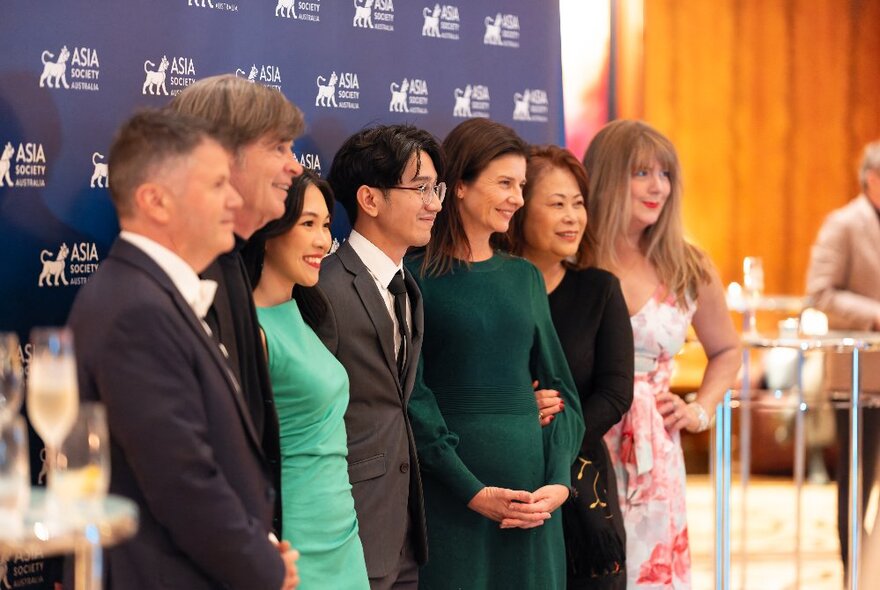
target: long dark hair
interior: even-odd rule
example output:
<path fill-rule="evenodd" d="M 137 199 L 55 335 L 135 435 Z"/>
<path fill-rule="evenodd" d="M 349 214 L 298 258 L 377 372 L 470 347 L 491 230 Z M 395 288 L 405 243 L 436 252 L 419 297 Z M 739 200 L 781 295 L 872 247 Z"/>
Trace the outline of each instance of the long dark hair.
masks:
<path fill-rule="evenodd" d="M 447 135 L 442 144 L 446 159 L 446 173 L 444 177 L 451 198 L 445 200 L 443 208 L 437 215 L 422 264 L 422 272 L 432 275 L 443 275 L 451 270 L 457 253 L 465 252 L 469 259 L 471 248 L 462 223 L 459 201 L 456 195 L 458 186 L 473 182 L 494 159 L 510 154 L 522 155 L 526 159 L 528 152 L 527 144 L 509 127 L 487 119 L 475 118 L 459 124 Z"/>
<path fill-rule="evenodd" d="M 311 184 L 319 189 L 324 198 L 328 211 L 333 212 L 335 200 L 330 185 L 309 169 L 304 169 L 303 174 L 295 178 L 288 191 L 283 216 L 270 222 L 251 236 L 241 253 L 248 276 L 254 289 L 259 283 L 264 265 L 266 242 L 272 239 L 285 234 L 295 226 L 302 213 L 306 190 Z M 325 298 L 318 288 L 300 285 L 293 290 L 292 298 L 296 300 L 305 322 L 313 328 L 322 320 L 327 310 Z"/>

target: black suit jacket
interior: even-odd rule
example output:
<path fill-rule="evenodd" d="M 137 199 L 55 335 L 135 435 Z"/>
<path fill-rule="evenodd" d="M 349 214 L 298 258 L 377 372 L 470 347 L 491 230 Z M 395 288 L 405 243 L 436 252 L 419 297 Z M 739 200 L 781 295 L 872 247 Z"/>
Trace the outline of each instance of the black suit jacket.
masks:
<path fill-rule="evenodd" d="M 375 578 L 387 576 L 398 564 L 403 543 L 410 542 L 417 561 L 423 565 L 427 559 L 427 545 L 422 488 L 414 439 L 406 407 L 413 387 L 422 342 L 424 319 L 421 294 L 415 281 L 409 274 L 404 274 L 411 308 L 411 351 L 403 384 L 399 381 L 393 342 L 393 322 L 371 274 L 347 241 L 322 263 L 319 286 L 328 299 L 329 309 L 316 332 L 329 349 L 346 368 L 350 382 L 350 402 L 345 417 L 348 440 L 349 473 L 369 577 Z M 407 518 L 412 525 L 412 538 L 406 538 Z"/>
<path fill-rule="evenodd" d="M 205 319 L 228 352 L 228 360 L 241 387 L 246 404 L 266 458 L 270 465 L 273 487 L 280 491 L 280 445 L 278 420 L 266 360 L 260 338 L 259 326 L 250 283 L 239 252 L 246 242 L 236 235 L 236 245 L 232 251 L 222 255 L 202 274 L 203 278 L 214 280 L 218 285 L 213 304 Z M 279 494 L 276 500 L 273 526 L 277 533 L 281 528 L 281 499 Z"/>
<path fill-rule="evenodd" d="M 78 294 L 68 322 L 74 331 L 81 398 L 106 403 L 111 440 L 111 492 L 134 499 L 140 510 L 140 528 L 134 539 L 108 551 L 108 588 L 130 590 L 162 588 L 186 590 L 221 588 L 278 590 L 284 578 L 284 566 L 276 549 L 268 542 L 275 496 L 258 437 L 235 378 L 215 344 L 164 271 L 141 250 L 124 240 L 118 240 L 97 272 Z"/>

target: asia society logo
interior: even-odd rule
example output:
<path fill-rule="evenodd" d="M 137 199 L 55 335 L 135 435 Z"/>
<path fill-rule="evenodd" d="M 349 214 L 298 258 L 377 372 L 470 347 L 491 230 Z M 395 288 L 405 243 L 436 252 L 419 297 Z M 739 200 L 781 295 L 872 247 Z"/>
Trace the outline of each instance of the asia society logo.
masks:
<path fill-rule="evenodd" d="M 188 6 L 192 6 L 202 8 L 208 8 L 235 12 L 238 11 L 238 5 L 233 3 L 225 2 L 212 2 L 212 0 L 188 0 Z"/>
<path fill-rule="evenodd" d="M 109 171 L 107 163 L 102 161 L 105 157 L 98 152 L 93 152 L 91 160 L 92 161 L 93 169 L 92 175 L 90 181 L 90 188 L 108 188 L 108 177 Z"/>
<path fill-rule="evenodd" d="M 395 82 L 390 83 L 391 98 L 389 106 L 389 112 L 401 112 L 421 114 L 428 114 L 428 88 L 425 80 L 414 78 L 405 78 L 399 84 Z"/>
<path fill-rule="evenodd" d="M 235 76 L 245 78 L 252 83 L 259 83 L 263 85 L 280 91 L 282 82 L 280 68 L 274 65 L 259 65 L 253 64 L 246 70 L 240 69 L 236 69 Z"/>
<path fill-rule="evenodd" d="M 34 188 L 44 188 L 47 175 L 47 168 L 45 152 L 41 143 L 24 142 L 17 145 L 7 141 L 0 154 L 0 186 Z"/>
<path fill-rule="evenodd" d="M 422 12 L 424 21 L 422 28 L 422 36 L 454 40 L 459 40 L 460 36 L 460 21 L 458 8 L 455 6 L 436 3 L 433 8 L 429 7 L 425 7 Z"/>
<path fill-rule="evenodd" d="M 99 91 L 100 64 L 97 51 L 88 47 L 74 47 L 72 51 L 65 45 L 56 53 L 46 49 L 40 54 L 43 68 L 39 81 L 39 87 L 61 88 L 84 91 Z M 70 83 L 68 79 L 68 73 L 70 77 Z"/>
<path fill-rule="evenodd" d="M 394 31 L 394 13 L 393 0 L 353 0 L 355 11 L 352 26 L 356 27 L 367 28 L 392 32 Z"/>
<path fill-rule="evenodd" d="M 472 85 L 468 84 L 463 88 L 454 88 L 454 97 L 455 101 L 453 111 L 453 117 L 469 118 L 474 117 L 489 118 L 490 114 L 490 96 L 488 87 L 484 85 Z"/>
<path fill-rule="evenodd" d="M 179 56 L 168 59 L 167 55 L 163 55 L 157 64 L 149 59 L 145 61 L 143 66 L 145 77 L 142 87 L 142 95 L 177 95 L 182 89 L 195 82 L 196 71 L 193 60 L 188 57 Z"/>
<path fill-rule="evenodd" d="M 40 253 L 40 260 L 42 268 L 38 278 L 38 287 L 53 287 L 85 284 L 91 274 L 99 268 L 99 259 L 96 244 L 92 242 L 73 243 L 69 248 L 66 242 L 59 245 L 57 251 L 44 249 Z"/>
<path fill-rule="evenodd" d="M 315 102 L 315 106 L 350 109 L 359 109 L 359 83 L 357 74 L 349 72 L 339 72 L 333 71 L 328 79 L 321 75 L 317 76 L 316 81 L 318 89 Z"/>
<path fill-rule="evenodd" d="M 547 122 L 548 118 L 549 104 L 546 91 L 538 89 L 527 89 L 522 93 L 514 93 L 514 104 L 513 119 L 520 121 Z"/>
<path fill-rule="evenodd" d="M 483 43 L 487 45 L 491 45 L 515 48 L 519 48 L 520 30 L 519 20 L 517 15 L 509 14 L 503 14 L 499 12 L 495 17 L 488 16 L 484 18 L 485 30 Z"/>
<path fill-rule="evenodd" d="M 290 18 L 305 21 L 320 22 L 320 0 L 305 1 L 301 0 L 277 0 L 275 11 L 275 16 L 281 18 Z"/>
<path fill-rule="evenodd" d="M 322 168 L 319 155 L 315 153 L 306 152 L 298 155 L 294 152 L 294 156 L 299 164 L 304 167 L 308 168 L 314 172 L 319 176 L 322 176 Z"/>

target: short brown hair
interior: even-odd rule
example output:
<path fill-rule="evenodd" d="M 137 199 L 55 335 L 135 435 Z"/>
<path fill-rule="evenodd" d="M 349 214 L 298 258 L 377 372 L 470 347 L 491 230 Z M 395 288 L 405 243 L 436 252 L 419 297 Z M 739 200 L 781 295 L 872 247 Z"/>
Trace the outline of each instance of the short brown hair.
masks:
<path fill-rule="evenodd" d="M 441 275 L 451 271 L 456 253 L 462 251 L 470 253 L 471 247 L 466 236 L 459 209 L 459 199 L 455 198 L 457 187 L 474 181 L 497 158 L 511 154 L 527 156 L 528 146 L 510 127 L 487 119 L 475 118 L 460 123 L 447 135 L 442 144 L 446 159 L 446 171 L 444 179 L 453 198 L 446 200 L 443 207 L 436 217 L 431 239 L 427 246 L 421 272 L 433 275 Z"/>
<path fill-rule="evenodd" d="M 133 196 L 138 187 L 151 179 L 169 164 L 169 160 L 185 158 L 206 140 L 214 140 L 223 143 L 207 121 L 171 111 L 167 109 L 160 110 L 151 109 L 138 112 L 121 125 L 117 131 L 110 149 L 108 163 L 110 196 L 120 219 L 133 214 Z"/>
<path fill-rule="evenodd" d="M 589 184 L 585 169 L 579 160 L 567 149 L 553 145 L 530 146 L 527 163 L 526 184 L 523 194 L 524 206 L 513 216 L 506 236 L 510 252 L 521 257 L 525 244 L 525 227 L 527 215 L 527 206 L 533 194 L 534 187 L 539 178 L 553 169 L 560 169 L 572 174 L 584 199 L 584 205 L 587 207 Z M 562 261 L 565 266 L 572 269 L 581 269 L 587 266 L 587 252 L 588 244 L 585 231 L 583 235 L 573 261 Z"/>
<path fill-rule="evenodd" d="M 176 111 L 208 120 L 226 140 L 234 151 L 268 134 L 278 140 L 291 141 L 303 133 L 305 126 L 303 113 L 279 91 L 236 77 L 230 73 L 201 79 L 186 88 L 171 100 L 169 107 Z"/>

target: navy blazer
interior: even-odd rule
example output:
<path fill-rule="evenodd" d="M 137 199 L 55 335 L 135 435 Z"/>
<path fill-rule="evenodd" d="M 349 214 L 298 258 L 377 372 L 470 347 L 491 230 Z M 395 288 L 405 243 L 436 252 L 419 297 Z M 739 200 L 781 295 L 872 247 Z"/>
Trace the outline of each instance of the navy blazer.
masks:
<path fill-rule="evenodd" d="M 68 321 L 75 335 L 81 399 L 106 403 L 111 441 L 111 492 L 133 499 L 140 509 L 140 528 L 134 539 L 108 551 L 107 588 L 131 590 L 161 588 L 193 590 L 218 588 L 279 590 L 286 571 L 277 549 L 266 538 L 271 527 L 275 494 L 259 439 L 236 380 L 216 345 L 165 272 L 140 249 L 121 239 L 115 243 L 105 261 L 78 294 Z"/>

